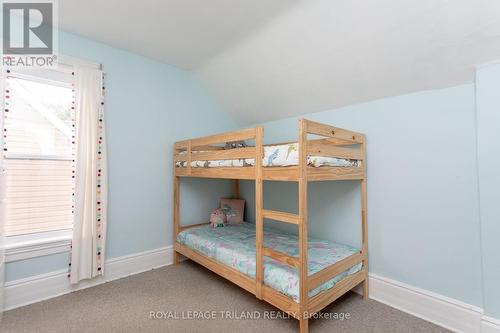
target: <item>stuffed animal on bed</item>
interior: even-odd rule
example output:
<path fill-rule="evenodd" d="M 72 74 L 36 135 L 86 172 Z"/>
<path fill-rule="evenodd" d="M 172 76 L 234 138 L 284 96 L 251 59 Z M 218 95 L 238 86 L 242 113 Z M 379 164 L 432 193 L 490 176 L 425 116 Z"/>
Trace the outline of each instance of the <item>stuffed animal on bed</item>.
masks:
<path fill-rule="evenodd" d="M 229 149 L 242 148 L 247 147 L 247 145 L 245 141 L 243 140 L 239 141 L 237 141 L 227 142 L 225 144 L 224 149 L 228 150 Z"/>
<path fill-rule="evenodd" d="M 223 209 L 219 208 L 212 210 L 210 217 L 210 224 L 212 228 L 223 227 L 226 225 L 227 221 L 227 216 L 224 211 Z"/>

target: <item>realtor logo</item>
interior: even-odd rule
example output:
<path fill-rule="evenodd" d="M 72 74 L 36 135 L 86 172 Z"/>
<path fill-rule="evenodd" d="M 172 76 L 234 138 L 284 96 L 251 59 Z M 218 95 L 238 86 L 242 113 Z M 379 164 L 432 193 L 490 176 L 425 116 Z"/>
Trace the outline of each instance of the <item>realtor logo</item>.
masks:
<path fill-rule="evenodd" d="M 57 58 L 55 55 L 55 51 L 57 32 L 57 28 L 56 4 L 54 0 L 26 1 L 10 0 L 4 0 L 2 3 L 2 49 L 3 65 L 8 66 L 18 66 L 37 67 L 52 66 Z"/>

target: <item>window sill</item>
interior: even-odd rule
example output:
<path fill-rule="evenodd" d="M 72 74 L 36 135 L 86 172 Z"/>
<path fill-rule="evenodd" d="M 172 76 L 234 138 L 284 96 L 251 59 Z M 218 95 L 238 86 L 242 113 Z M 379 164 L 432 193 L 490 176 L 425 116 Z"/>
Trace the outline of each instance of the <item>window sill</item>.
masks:
<path fill-rule="evenodd" d="M 71 247 L 72 234 L 72 230 L 68 229 L 69 230 L 64 230 L 16 236 L 5 237 L 5 262 L 11 262 L 64 252 L 69 252 Z"/>

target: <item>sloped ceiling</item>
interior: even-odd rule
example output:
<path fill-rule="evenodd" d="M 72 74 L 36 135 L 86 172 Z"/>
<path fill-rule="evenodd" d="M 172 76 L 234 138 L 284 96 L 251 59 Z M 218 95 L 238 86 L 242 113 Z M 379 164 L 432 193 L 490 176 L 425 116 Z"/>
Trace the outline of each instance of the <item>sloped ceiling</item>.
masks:
<path fill-rule="evenodd" d="M 246 1 L 242 0 L 130 1 L 88 1 L 66 0 L 61 2 L 62 28 L 181 67 L 192 69 L 228 112 L 242 125 L 324 110 L 383 97 L 450 86 L 473 81 L 475 65 L 500 59 L 500 0 L 358 0 Z"/>
<path fill-rule="evenodd" d="M 277 15 L 294 5 L 300 0 L 273 0 L 269 1 L 231 0 L 60 0 L 59 5 L 59 25 L 64 30 L 108 44 L 115 47 L 121 48 L 187 69 L 194 69 L 223 50 L 229 48 Z"/>

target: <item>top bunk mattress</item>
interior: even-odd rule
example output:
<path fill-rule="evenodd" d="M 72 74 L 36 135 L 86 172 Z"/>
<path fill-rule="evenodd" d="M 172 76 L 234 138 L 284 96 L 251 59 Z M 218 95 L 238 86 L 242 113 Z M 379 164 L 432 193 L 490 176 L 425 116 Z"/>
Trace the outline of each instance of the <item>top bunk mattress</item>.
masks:
<path fill-rule="evenodd" d="M 298 165 L 299 158 L 298 153 L 298 142 L 285 144 L 264 146 L 264 157 L 261 164 L 265 167 L 280 166 L 294 166 Z M 203 167 L 207 168 L 220 167 L 242 167 L 255 165 L 255 159 L 249 158 L 240 158 L 242 159 L 226 160 L 195 160 L 191 161 L 191 167 Z M 344 159 L 331 157 L 313 156 L 307 156 L 307 165 L 317 167 L 323 166 L 344 167 L 361 167 L 361 161 L 349 159 Z M 187 162 L 185 161 L 176 161 L 176 167 L 187 167 Z M 202 151 L 192 151 L 193 157 L 194 160 L 197 152 L 204 152 Z"/>
<path fill-rule="evenodd" d="M 178 242 L 219 262 L 235 269 L 250 277 L 255 278 L 256 266 L 255 235 L 255 224 L 244 222 L 240 224 L 228 225 L 224 227 L 213 228 L 209 225 L 190 228 L 179 233 L 177 237 Z M 309 276 L 343 259 L 360 251 L 349 246 L 330 241 L 313 238 L 308 238 L 308 272 Z M 264 284 L 291 298 L 297 303 L 299 300 L 299 273 L 297 269 L 268 257 L 264 257 Z M 271 229 L 264 228 L 264 246 L 289 255 L 298 257 L 298 237 Z M 309 292 L 309 296 L 313 297 L 323 291 L 331 288 L 342 279 L 361 270 L 363 264 L 359 263 Z"/>

